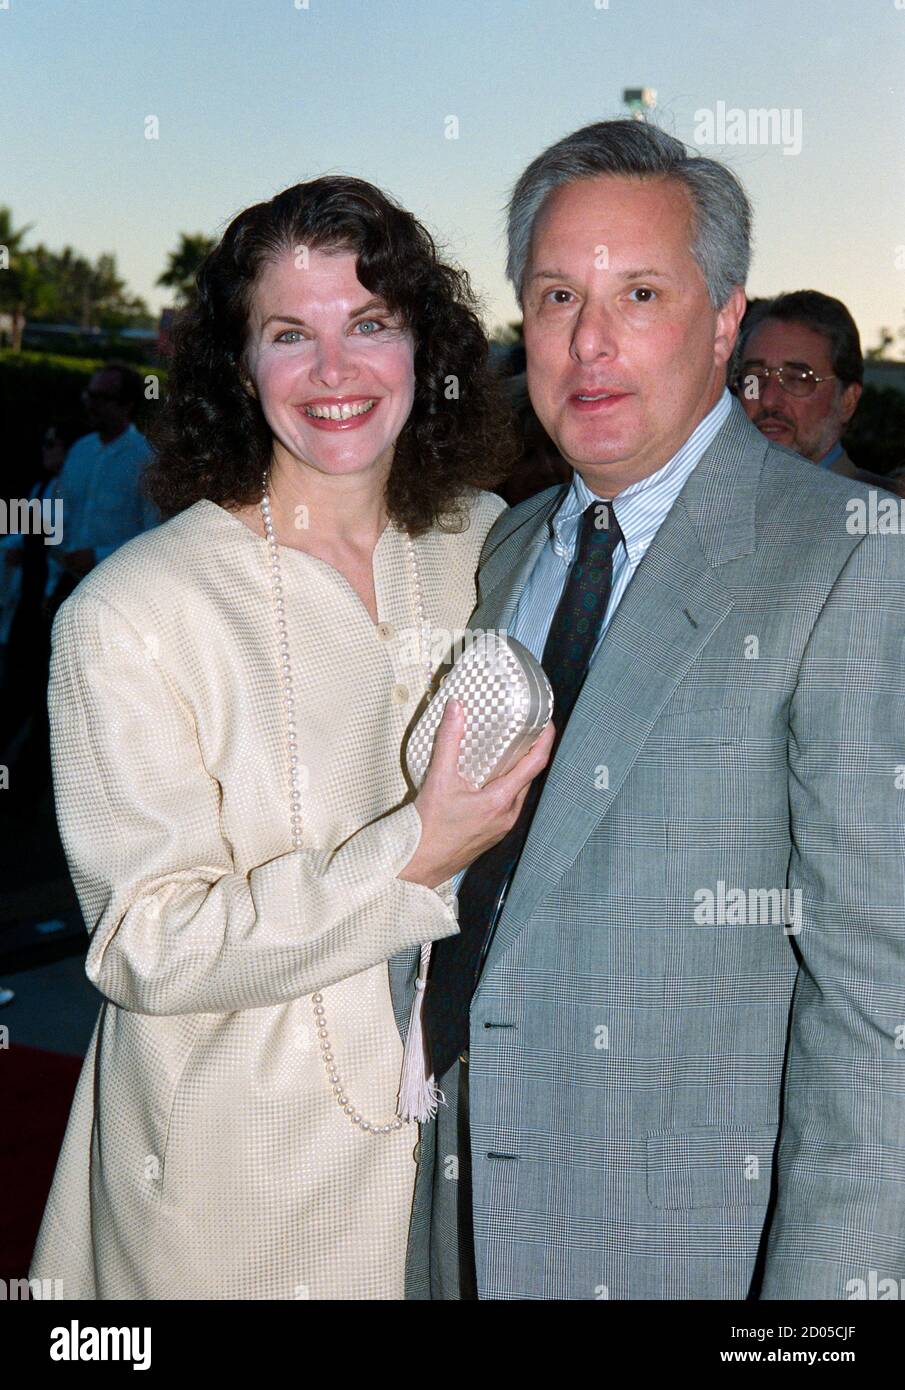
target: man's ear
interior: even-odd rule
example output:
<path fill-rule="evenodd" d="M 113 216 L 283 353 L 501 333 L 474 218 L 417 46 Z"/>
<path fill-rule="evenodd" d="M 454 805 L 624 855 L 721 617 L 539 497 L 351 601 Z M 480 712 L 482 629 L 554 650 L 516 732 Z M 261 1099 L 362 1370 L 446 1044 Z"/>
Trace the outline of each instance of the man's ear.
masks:
<path fill-rule="evenodd" d="M 841 422 L 846 426 L 854 415 L 861 397 L 863 388 L 860 383 L 854 382 L 849 384 L 841 391 L 840 406 Z"/>
<path fill-rule="evenodd" d="M 745 291 L 738 285 L 733 289 L 725 303 L 718 312 L 717 316 L 714 349 L 715 360 L 719 363 L 725 364 L 730 361 L 738 335 L 739 328 L 747 305 Z"/>

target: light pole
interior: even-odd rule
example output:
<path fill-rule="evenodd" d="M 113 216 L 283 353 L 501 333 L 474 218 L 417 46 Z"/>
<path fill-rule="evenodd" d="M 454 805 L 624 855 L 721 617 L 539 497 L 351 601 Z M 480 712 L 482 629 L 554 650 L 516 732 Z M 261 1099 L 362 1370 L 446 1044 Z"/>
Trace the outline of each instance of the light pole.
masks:
<path fill-rule="evenodd" d="M 643 121 L 647 119 L 646 113 L 655 108 L 657 95 L 656 90 L 649 88 L 634 88 L 630 89 L 623 89 L 623 103 L 627 106 L 632 119 Z"/>

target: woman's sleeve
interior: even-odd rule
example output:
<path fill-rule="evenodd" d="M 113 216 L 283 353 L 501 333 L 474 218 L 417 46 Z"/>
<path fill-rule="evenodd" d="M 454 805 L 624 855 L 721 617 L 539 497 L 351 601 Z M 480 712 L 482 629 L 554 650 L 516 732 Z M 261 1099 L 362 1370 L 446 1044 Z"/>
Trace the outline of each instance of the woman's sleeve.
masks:
<path fill-rule="evenodd" d="M 219 822 L 220 787 L 203 765 L 192 715 L 156 660 L 156 640 L 146 639 L 111 605 L 79 590 L 61 608 L 54 626 L 49 698 L 55 795 L 61 836 L 91 940 L 85 971 L 104 996 L 127 1010 L 154 1015 L 228 1011 L 283 1003 L 369 968 L 408 947 L 457 933 L 451 885 L 434 890 L 396 878 L 419 844 L 422 821 L 411 803 L 362 828 L 332 853 L 290 852 L 238 874 Z"/>

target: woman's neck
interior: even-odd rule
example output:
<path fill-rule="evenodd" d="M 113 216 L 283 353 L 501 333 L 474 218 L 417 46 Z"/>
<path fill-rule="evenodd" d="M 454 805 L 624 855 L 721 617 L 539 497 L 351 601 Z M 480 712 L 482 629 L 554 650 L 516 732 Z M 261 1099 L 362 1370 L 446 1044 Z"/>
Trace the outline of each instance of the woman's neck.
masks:
<path fill-rule="evenodd" d="M 276 531 L 286 538 L 294 531 L 314 533 L 323 541 L 362 550 L 373 550 L 389 519 L 385 503 L 385 491 L 389 467 L 376 464 L 365 472 L 352 475 L 327 475 L 294 463 L 288 465 L 275 458 L 269 477 L 268 488 Z"/>

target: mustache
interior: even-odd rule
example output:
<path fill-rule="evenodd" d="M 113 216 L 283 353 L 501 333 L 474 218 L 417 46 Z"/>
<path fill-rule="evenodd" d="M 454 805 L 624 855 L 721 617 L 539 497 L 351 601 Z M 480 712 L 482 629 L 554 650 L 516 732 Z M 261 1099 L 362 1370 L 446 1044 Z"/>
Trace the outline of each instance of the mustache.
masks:
<path fill-rule="evenodd" d="M 795 428 L 794 421 L 785 416 L 774 411 L 762 412 L 756 416 L 753 422 L 756 426 L 760 426 L 762 423 L 773 422 L 782 424 L 793 429 Z"/>

